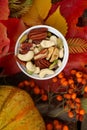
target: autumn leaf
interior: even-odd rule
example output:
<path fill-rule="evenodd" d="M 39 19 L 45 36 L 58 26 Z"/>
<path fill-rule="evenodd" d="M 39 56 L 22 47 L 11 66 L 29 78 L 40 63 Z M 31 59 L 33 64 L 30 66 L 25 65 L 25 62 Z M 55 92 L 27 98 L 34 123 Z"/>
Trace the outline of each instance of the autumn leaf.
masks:
<path fill-rule="evenodd" d="M 68 62 L 64 69 L 65 73 L 68 74 L 69 74 L 70 70 L 73 69 L 82 70 L 86 72 L 87 72 L 87 66 L 86 68 L 87 64 L 87 53 L 76 53 L 74 54 L 69 54 L 69 57 Z"/>
<path fill-rule="evenodd" d="M 10 11 L 8 5 L 8 0 L 0 0 L 0 20 L 7 20 L 10 13 Z"/>
<path fill-rule="evenodd" d="M 49 16 L 45 22 L 46 25 L 49 25 L 57 29 L 58 30 L 65 36 L 67 32 L 68 27 L 67 24 L 66 19 L 61 15 L 60 10 L 60 6 L 58 6 L 58 7 L 54 13 L 50 16 Z"/>
<path fill-rule="evenodd" d="M 16 41 L 19 36 L 26 28 L 22 20 L 20 19 L 12 18 L 10 18 L 7 20 L 2 21 L 3 26 L 5 26 L 5 28 L 7 28 L 8 33 L 8 37 L 10 40 L 10 44 L 8 53 L 3 54 L 5 55 L 0 59 L 0 67 L 3 68 L 4 72 L 3 70 L 3 75 L 10 75 L 15 74 L 19 72 L 20 72 L 20 70 L 17 65 L 16 62 L 14 55 L 14 50 Z M 5 39 L 6 36 L 5 36 L 3 37 L 5 41 L 6 37 Z M 3 27 L 3 32 L 5 30 Z M 4 33 L 1 33 L 1 37 L 2 35 Z M 9 70 L 8 68 L 10 68 L 10 72 Z M 1 32 L 1 27 L 0 30 Z M 7 31 L 6 34 L 7 35 Z M 5 42 L 6 44 L 6 41 Z"/>
<path fill-rule="evenodd" d="M 68 38 L 67 41 L 69 48 L 69 52 L 74 54 L 77 53 L 82 53 L 86 52 L 87 54 L 87 40 L 79 38 Z"/>
<path fill-rule="evenodd" d="M 0 58 L 4 56 L 6 53 L 7 55 L 8 49 L 9 51 L 10 41 L 7 35 L 7 29 L 1 22 L 0 24 Z"/>
<path fill-rule="evenodd" d="M 24 22 L 27 26 L 31 26 L 41 24 L 43 24 L 43 20 L 45 19 L 48 14 L 49 11 L 51 7 L 51 0 L 43 0 L 45 1 L 39 0 L 34 0 L 34 1 L 31 8 L 27 13 L 22 16 L 22 18 Z"/>
<path fill-rule="evenodd" d="M 71 38 L 76 37 L 82 38 L 86 40 L 87 40 L 87 26 L 83 26 L 83 27 L 78 26 L 78 21 L 79 23 L 78 19 L 83 16 L 84 10 L 87 9 L 87 1 L 86 0 L 82 1 L 84 0 L 77 0 L 77 5 L 79 6 L 72 6 L 74 7 L 70 10 L 72 10 L 71 13 L 72 11 L 71 15 L 69 15 L 66 19 L 68 23 L 68 28 L 69 26 L 68 31 L 66 37 L 66 38 L 73 37 Z"/>
<path fill-rule="evenodd" d="M 23 31 L 27 29 L 22 20 L 23 19 L 14 18 L 10 18 L 7 20 L 2 21 L 3 24 L 7 27 L 8 37 L 10 40 L 10 50 L 8 51 L 13 52 L 14 52 L 14 49 L 16 41 L 19 36 Z"/>
<path fill-rule="evenodd" d="M 60 7 L 60 11 L 62 15 L 66 20 L 68 24 L 68 30 L 66 36 L 66 38 L 72 37 L 70 38 L 76 37 L 85 38 L 83 39 L 87 40 L 87 34 L 86 36 L 87 32 L 87 26 L 83 27 L 81 27 L 77 26 L 78 21 L 79 17 L 81 17 L 83 14 L 85 9 L 86 11 L 87 7 L 87 1 L 85 0 L 63 0 L 58 2 L 57 2 L 53 4 L 52 5 L 51 10 L 50 8 L 49 15 L 48 14 L 47 18 L 55 12 L 59 5 Z"/>
<path fill-rule="evenodd" d="M 32 5 L 32 0 L 20 0 L 22 1 L 18 0 L 8 0 L 9 4 L 10 12 L 10 17 L 16 17 L 17 18 L 24 14 L 29 10 Z"/>

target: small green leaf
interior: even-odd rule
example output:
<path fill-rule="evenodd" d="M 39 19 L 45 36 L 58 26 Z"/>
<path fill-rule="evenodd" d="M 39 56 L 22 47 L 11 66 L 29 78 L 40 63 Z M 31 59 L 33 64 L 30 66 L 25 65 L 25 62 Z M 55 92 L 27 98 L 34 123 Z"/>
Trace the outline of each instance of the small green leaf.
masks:
<path fill-rule="evenodd" d="M 87 114 L 87 98 L 82 98 L 81 101 L 82 108 L 84 109 Z"/>

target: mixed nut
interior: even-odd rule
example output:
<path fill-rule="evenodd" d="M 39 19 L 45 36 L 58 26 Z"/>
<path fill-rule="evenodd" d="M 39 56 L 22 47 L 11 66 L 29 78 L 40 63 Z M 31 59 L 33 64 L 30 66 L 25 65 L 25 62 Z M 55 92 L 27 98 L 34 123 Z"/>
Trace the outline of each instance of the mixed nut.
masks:
<path fill-rule="evenodd" d="M 24 35 L 19 41 L 19 46 L 18 51 L 17 58 L 19 62 L 23 63 L 23 65 L 25 65 L 26 70 L 29 74 L 33 75 L 31 74 L 37 74 L 40 78 L 44 78 L 47 74 L 48 75 L 54 74 L 55 70 L 59 67 L 61 66 L 64 55 L 64 49 L 62 39 L 57 36 L 54 34 L 48 31 L 49 30 L 45 27 L 41 27 L 41 28 L 32 29 L 29 33 Z"/>

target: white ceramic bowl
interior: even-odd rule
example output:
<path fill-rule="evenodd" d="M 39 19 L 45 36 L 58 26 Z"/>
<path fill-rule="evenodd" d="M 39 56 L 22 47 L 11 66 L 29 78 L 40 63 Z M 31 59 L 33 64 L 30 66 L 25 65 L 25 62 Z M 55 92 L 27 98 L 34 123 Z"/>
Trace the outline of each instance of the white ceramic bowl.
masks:
<path fill-rule="evenodd" d="M 19 44 L 19 40 L 23 37 L 24 34 L 28 34 L 30 30 L 37 28 L 40 28 L 44 27 L 48 28 L 48 31 L 54 34 L 60 38 L 62 39 L 64 48 L 64 56 L 62 61 L 62 65 L 55 70 L 54 74 L 50 75 L 46 75 L 44 78 L 40 78 L 37 74 L 32 74 L 32 75 L 28 73 L 27 73 L 26 69 L 23 65 L 18 62 L 17 63 L 17 64 L 21 70 L 23 72 L 25 72 L 23 73 L 30 77 L 34 79 L 41 80 L 46 80 L 52 78 L 56 76 L 63 70 L 67 63 L 69 55 L 69 51 L 67 42 L 63 35 L 57 30 L 54 28 L 50 26 L 44 25 L 37 25 L 32 27 L 31 27 L 23 32 L 19 37 L 16 43 L 15 50 L 15 55 L 19 54 L 18 53 L 18 49 L 20 42 Z"/>

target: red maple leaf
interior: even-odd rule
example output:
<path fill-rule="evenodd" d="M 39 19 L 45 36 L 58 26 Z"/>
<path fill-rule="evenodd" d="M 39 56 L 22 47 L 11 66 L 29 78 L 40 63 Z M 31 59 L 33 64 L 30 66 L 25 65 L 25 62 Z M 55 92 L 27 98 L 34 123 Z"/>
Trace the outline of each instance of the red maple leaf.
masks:
<path fill-rule="evenodd" d="M 66 38 L 73 37 L 71 38 L 75 37 L 79 37 L 82 38 L 87 39 L 87 34 L 86 36 L 87 32 L 87 27 L 81 27 L 77 26 L 78 21 L 79 17 L 81 17 L 85 9 L 87 9 L 87 1 L 85 0 L 63 0 L 61 1 L 56 3 L 52 5 L 52 6 L 46 19 L 51 15 L 52 15 L 53 11 L 54 13 L 55 11 L 59 5 L 60 7 L 61 14 L 65 17 L 65 18 L 68 24 L 68 32 L 66 36 Z"/>
<path fill-rule="evenodd" d="M 5 55 L 7 56 L 2 57 L 0 60 L 0 68 L 1 66 L 4 70 L 3 74 L 8 75 L 14 74 L 20 71 L 20 70 L 17 65 L 15 59 L 14 54 L 14 50 L 16 42 L 16 41 L 19 36 L 26 28 L 24 24 L 21 19 L 12 18 L 11 20 L 10 18 L 7 20 L 2 21 L 3 26 L 6 26 L 7 27 L 8 37 L 10 40 L 10 45 L 9 49 L 8 54 Z M 10 67 L 10 71 L 9 69 Z"/>
<path fill-rule="evenodd" d="M 4 56 L 8 51 L 9 49 L 10 41 L 8 37 L 7 36 L 7 29 L 1 22 L 0 24 L 0 57 Z"/>
<path fill-rule="evenodd" d="M 7 20 L 10 12 L 8 5 L 8 0 L 0 0 L 0 20 Z"/>

